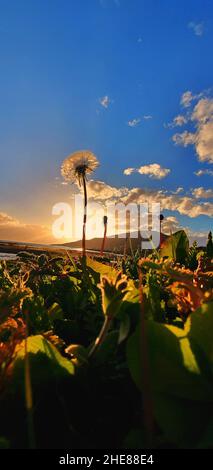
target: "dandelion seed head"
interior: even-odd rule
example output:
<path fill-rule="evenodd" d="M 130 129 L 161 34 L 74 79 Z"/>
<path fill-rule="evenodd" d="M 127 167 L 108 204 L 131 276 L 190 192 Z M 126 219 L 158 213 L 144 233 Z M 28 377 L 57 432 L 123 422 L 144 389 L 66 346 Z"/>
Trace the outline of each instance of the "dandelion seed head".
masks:
<path fill-rule="evenodd" d="M 85 178 L 89 175 L 99 166 L 99 162 L 96 157 L 91 151 L 87 150 L 83 150 L 74 153 L 67 157 L 62 164 L 61 169 L 61 173 L 63 177 L 66 181 L 74 182 L 78 182 L 80 186 L 84 178 Z"/>

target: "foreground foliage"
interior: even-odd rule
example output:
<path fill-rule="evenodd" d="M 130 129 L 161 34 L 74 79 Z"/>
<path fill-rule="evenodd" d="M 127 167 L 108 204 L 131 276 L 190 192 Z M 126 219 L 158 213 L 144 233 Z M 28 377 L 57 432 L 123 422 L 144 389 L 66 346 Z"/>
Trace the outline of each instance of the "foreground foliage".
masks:
<path fill-rule="evenodd" d="M 155 252 L 147 258 L 140 258 L 139 253 L 116 262 L 108 260 L 102 262 L 90 258 L 73 260 L 69 254 L 64 257 L 37 256 L 21 253 L 17 262 L 0 262 L 0 447 L 23 448 L 31 447 L 44 448 L 143 448 L 147 446 L 187 448 L 204 448 L 213 447 L 213 281 L 212 272 L 202 271 L 198 261 L 196 269 L 188 269 L 189 263 L 195 263 L 195 247 L 189 251 L 187 238 L 184 233 L 178 233 L 163 246 L 160 253 Z"/>

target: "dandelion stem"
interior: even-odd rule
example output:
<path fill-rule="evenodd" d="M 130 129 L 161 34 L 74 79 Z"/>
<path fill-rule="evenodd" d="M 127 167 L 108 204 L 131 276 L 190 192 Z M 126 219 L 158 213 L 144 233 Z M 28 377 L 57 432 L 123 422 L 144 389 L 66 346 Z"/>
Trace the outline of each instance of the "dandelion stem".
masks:
<path fill-rule="evenodd" d="M 102 242 L 101 251 L 100 255 L 103 256 L 104 249 L 106 240 L 107 230 L 107 216 L 104 216 L 104 234 Z"/>
<path fill-rule="evenodd" d="M 85 257 L 86 255 L 86 232 L 87 214 L 87 195 L 86 180 L 85 175 L 83 175 L 82 180 L 83 184 L 84 198 L 84 210 L 83 223 L 83 227 L 82 244 L 82 256 Z"/>

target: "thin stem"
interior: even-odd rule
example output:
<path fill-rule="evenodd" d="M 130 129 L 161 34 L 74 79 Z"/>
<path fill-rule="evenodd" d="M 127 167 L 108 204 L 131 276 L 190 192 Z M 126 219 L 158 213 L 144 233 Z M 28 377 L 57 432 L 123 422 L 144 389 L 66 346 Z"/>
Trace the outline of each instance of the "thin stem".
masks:
<path fill-rule="evenodd" d="M 32 388 L 30 372 L 30 364 L 28 350 L 27 346 L 28 336 L 28 312 L 26 312 L 26 325 L 25 346 L 25 400 L 27 415 L 28 434 L 29 446 L 30 449 L 34 449 L 36 448 L 35 439 L 34 424 L 33 417 L 33 405 Z"/>
<path fill-rule="evenodd" d="M 172 257 L 175 262 L 176 260 L 175 255 L 174 242 L 173 237 L 172 230 L 170 230 L 170 234 L 172 247 Z"/>
<path fill-rule="evenodd" d="M 83 182 L 84 200 L 84 210 L 83 223 L 83 227 L 82 244 L 82 256 L 85 257 L 86 255 L 86 232 L 87 214 L 87 196 L 86 179 L 84 174 L 82 178 Z"/>
<path fill-rule="evenodd" d="M 132 244 L 131 236 L 129 234 L 129 244 L 132 258 L 133 257 L 134 258 L 135 257 L 133 249 Z"/>
<path fill-rule="evenodd" d="M 103 253 L 105 245 L 107 232 L 107 223 L 105 223 L 104 226 L 104 234 L 102 242 L 101 251 L 100 255 L 103 256 Z"/>
<path fill-rule="evenodd" d="M 104 323 L 97 338 L 89 353 L 89 357 L 91 357 L 97 350 L 103 342 L 105 338 L 111 324 L 112 319 L 110 318 L 112 317 L 107 316 L 105 319 Z"/>

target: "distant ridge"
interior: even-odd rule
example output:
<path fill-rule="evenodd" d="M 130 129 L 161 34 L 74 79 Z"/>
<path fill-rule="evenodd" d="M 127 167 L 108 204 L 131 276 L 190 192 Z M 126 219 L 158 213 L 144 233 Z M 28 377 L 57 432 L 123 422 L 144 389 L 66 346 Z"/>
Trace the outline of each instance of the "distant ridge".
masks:
<path fill-rule="evenodd" d="M 121 254 L 125 253 L 130 254 L 132 249 L 135 253 L 136 250 L 141 250 L 141 245 L 142 241 L 148 241 L 148 237 L 143 239 L 139 234 L 136 238 L 130 237 L 120 238 L 121 234 L 119 237 L 115 237 L 109 236 L 106 240 L 104 251 L 109 252 L 119 253 Z M 94 238 L 86 241 L 86 248 L 89 250 L 100 251 L 102 242 L 102 238 Z M 81 246 L 81 239 L 73 242 L 67 242 L 62 246 L 67 246 L 73 249 L 80 248 Z M 168 236 L 162 233 L 162 239 L 165 240 Z"/>

